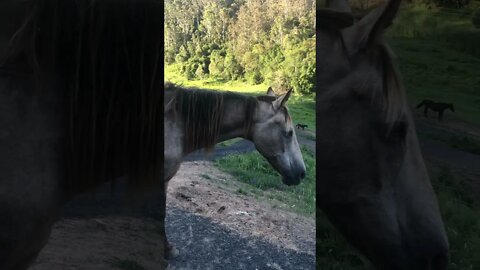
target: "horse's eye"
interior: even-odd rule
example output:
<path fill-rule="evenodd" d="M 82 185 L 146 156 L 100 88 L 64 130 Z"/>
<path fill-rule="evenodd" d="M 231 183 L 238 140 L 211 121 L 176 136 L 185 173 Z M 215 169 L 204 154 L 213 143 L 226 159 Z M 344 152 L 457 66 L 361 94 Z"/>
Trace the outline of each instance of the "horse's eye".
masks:
<path fill-rule="evenodd" d="M 290 131 L 286 131 L 285 134 L 286 137 L 289 138 L 293 136 L 293 132 L 291 129 Z"/>

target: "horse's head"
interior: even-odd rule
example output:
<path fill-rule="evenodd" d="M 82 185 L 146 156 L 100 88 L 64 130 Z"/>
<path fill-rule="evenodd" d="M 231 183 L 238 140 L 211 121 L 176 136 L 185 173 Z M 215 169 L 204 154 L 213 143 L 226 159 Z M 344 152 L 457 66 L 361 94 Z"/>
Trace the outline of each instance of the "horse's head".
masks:
<path fill-rule="evenodd" d="M 319 18 L 325 17 L 317 29 L 318 90 L 317 95 L 317 166 L 318 171 L 317 192 L 319 207 L 326 212 L 332 222 L 354 246 L 370 259 L 378 269 L 445 269 L 447 264 L 448 242 L 436 200 L 420 150 L 412 118 L 407 108 L 404 91 L 390 53 L 382 38 L 386 27 L 392 23 L 400 4 L 400 0 L 393 0 L 375 9 L 355 24 L 348 5 L 341 0 L 331 2 L 329 9 L 316 11 Z"/>
<path fill-rule="evenodd" d="M 281 174 L 283 183 L 287 185 L 297 185 L 305 176 L 306 171 L 302 155 L 297 140 L 293 124 L 285 104 L 290 96 L 292 89 L 280 97 L 276 97 L 272 89 L 269 88 L 266 96 L 262 96 L 258 97 L 258 105 L 255 114 L 251 137 L 257 149 L 268 161 L 273 167 L 277 171 Z"/>

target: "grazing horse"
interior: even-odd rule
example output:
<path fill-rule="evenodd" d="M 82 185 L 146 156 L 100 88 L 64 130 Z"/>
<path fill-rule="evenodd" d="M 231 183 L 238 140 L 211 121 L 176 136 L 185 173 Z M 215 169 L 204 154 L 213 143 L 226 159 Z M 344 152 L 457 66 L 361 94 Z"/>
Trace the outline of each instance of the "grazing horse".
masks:
<path fill-rule="evenodd" d="M 430 110 L 438 112 L 438 119 L 440 122 L 443 118 L 443 114 L 446 109 L 450 109 L 454 113 L 454 109 L 453 104 L 439 102 L 435 102 L 431 100 L 423 100 L 421 103 L 416 106 L 417 109 L 422 107 L 422 106 L 426 107 L 424 109 L 424 116 L 428 118 L 428 112 L 429 108 Z"/>
<path fill-rule="evenodd" d="M 161 61 L 163 37 L 159 33 L 163 27 L 162 18 L 163 11 L 162 2 L 155 0 L 26 0 L 22 1 L 2 1 L 0 13 L 15 17 L 19 24 L 3 25 L 0 29 L 0 243 L 0 270 L 26 270 L 47 241 L 52 225 L 59 216 L 62 206 L 77 194 L 94 188 L 104 182 L 126 175 L 133 188 L 163 187 L 161 180 L 163 164 L 163 124 L 161 120 L 163 104 Z M 160 247 L 159 262 L 163 261 L 163 243 Z"/>
<path fill-rule="evenodd" d="M 299 129 L 305 130 L 303 129 L 308 128 L 308 125 L 304 124 L 300 124 L 300 123 L 295 126 Z"/>
<path fill-rule="evenodd" d="M 317 10 L 318 21 L 317 30 L 317 123 L 317 206 L 324 211 L 332 223 L 352 245 L 370 260 L 377 269 L 402 270 L 435 270 L 445 269 L 448 261 L 448 241 L 434 192 L 421 154 L 412 116 L 408 108 L 403 87 L 392 54 L 382 38 L 386 29 L 392 22 L 400 6 L 400 0 L 391 0 L 373 10 L 360 20 L 355 22 L 346 1 L 333 0 L 328 3 L 328 8 Z"/>
<path fill-rule="evenodd" d="M 165 186 L 177 172 L 184 156 L 196 150 L 203 149 L 212 150 L 217 143 L 234 138 L 239 137 L 252 141 L 256 148 L 281 175 L 283 183 L 287 185 L 297 185 L 305 176 L 305 167 L 302 155 L 297 140 L 294 127 L 287 109 L 285 105 L 291 93 L 291 90 L 277 98 L 272 89 L 268 88 L 267 95 L 255 97 L 229 92 L 210 91 L 197 89 L 188 89 L 168 83 L 165 86 L 165 112 L 164 119 L 165 135 L 164 152 Z M 166 258 L 174 258 L 179 252 L 166 240 Z"/>

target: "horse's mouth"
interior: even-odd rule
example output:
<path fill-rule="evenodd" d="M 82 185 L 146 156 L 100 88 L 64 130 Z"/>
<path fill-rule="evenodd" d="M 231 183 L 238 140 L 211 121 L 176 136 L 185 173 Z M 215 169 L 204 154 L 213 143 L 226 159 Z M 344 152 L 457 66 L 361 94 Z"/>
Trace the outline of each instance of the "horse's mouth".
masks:
<path fill-rule="evenodd" d="M 287 177 L 283 176 L 282 178 L 282 182 L 286 185 L 288 186 L 292 186 L 300 184 L 302 178 L 300 177 Z"/>

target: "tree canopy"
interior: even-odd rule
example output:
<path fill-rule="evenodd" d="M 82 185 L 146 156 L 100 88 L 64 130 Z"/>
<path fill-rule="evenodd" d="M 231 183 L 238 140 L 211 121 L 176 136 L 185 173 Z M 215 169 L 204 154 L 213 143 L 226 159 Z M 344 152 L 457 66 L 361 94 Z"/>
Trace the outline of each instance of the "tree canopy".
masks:
<path fill-rule="evenodd" d="M 189 79 L 210 77 L 220 80 L 245 80 L 252 84 L 267 83 L 275 87 L 284 89 L 293 87 L 296 92 L 307 93 L 313 92 L 315 79 L 315 0 L 165 0 L 165 64 L 178 64 L 183 75 Z"/>

